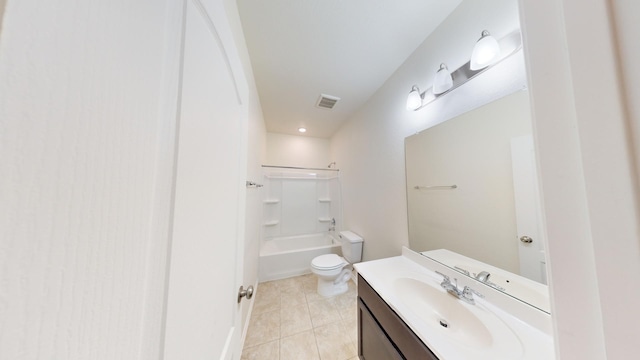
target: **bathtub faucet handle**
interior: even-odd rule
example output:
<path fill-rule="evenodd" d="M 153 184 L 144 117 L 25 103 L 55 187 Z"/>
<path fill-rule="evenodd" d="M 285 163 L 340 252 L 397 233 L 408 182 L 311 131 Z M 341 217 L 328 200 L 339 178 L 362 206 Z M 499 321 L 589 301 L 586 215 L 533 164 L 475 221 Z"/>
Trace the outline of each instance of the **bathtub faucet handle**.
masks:
<path fill-rule="evenodd" d="M 328 230 L 329 231 L 335 231 L 336 229 L 335 224 L 336 226 L 336 223 L 335 218 L 332 218 L 331 221 L 331 225 Z"/>

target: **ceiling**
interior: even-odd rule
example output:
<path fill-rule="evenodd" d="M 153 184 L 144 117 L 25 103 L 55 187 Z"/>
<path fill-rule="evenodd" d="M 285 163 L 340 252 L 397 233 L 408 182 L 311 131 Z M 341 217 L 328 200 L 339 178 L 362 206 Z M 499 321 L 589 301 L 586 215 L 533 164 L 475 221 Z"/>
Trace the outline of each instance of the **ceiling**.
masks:
<path fill-rule="evenodd" d="M 425 39 L 462 1 L 422 0 L 238 0 L 237 2 L 268 132 L 299 135 L 298 127 L 308 128 L 306 136 L 330 138 L 347 119 L 361 107 Z M 341 98 L 332 110 L 315 107 L 321 93 Z"/>

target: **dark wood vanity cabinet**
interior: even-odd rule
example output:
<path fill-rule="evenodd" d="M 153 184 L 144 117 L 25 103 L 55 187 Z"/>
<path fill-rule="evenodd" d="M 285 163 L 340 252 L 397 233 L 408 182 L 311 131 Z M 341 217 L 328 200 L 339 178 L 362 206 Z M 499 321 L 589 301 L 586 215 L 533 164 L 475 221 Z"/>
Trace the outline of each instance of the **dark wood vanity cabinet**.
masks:
<path fill-rule="evenodd" d="M 359 274 L 358 279 L 358 355 L 361 360 L 390 360 L 400 359 L 439 360 L 429 349 L 382 299 L 364 279 Z"/>

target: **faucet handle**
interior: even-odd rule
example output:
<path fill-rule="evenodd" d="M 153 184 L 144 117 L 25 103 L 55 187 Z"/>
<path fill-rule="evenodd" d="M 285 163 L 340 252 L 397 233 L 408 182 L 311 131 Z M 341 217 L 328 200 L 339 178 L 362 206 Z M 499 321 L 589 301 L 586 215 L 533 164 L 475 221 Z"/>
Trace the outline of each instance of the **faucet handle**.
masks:
<path fill-rule="evenodd" d="M 472 296 L 472 294 L 474 294 L 479 297 L 482 298 L 486 297 L 485 296 L 472 288 L 468 286 L 465 286 L 463 290 L 463 294 L 466 296 Z"/>
<path fill-rule="evenodd" d="M 492 275 L 488 272 L 486 271 L 482 271 L 476 275 L 474 274 L 476 279 L 482 282 L 488 282 L 489 278 Z"/>
<path fill-rule="evenodd" d="M 438 271 L 435 271 L 435 272 L 443 277 L 443 282 L 450 283 L 450 280 L 449 276 L 446 275 Z"/>
<path fill-rule="evenodd" d="M 454 270 L 455 269 L 461 272 L 467 276 L 470 276 L 470 272 L 467 270 L 457 266 L 454 266 Z"/>

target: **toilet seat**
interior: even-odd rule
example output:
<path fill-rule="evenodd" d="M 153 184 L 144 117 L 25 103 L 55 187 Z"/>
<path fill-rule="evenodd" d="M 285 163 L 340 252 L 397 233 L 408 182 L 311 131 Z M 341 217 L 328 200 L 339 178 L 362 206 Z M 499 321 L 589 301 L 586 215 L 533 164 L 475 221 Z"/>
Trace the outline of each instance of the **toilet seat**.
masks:
<path fill-rule="evenodd" d="M 316 269 L 321 270 L 332 270 L 336 269 L 341 268 L 348 264 L 345 259 L 335 254 L 326 254 L 315 257 L 312 261 L 311 266 Z"/>

